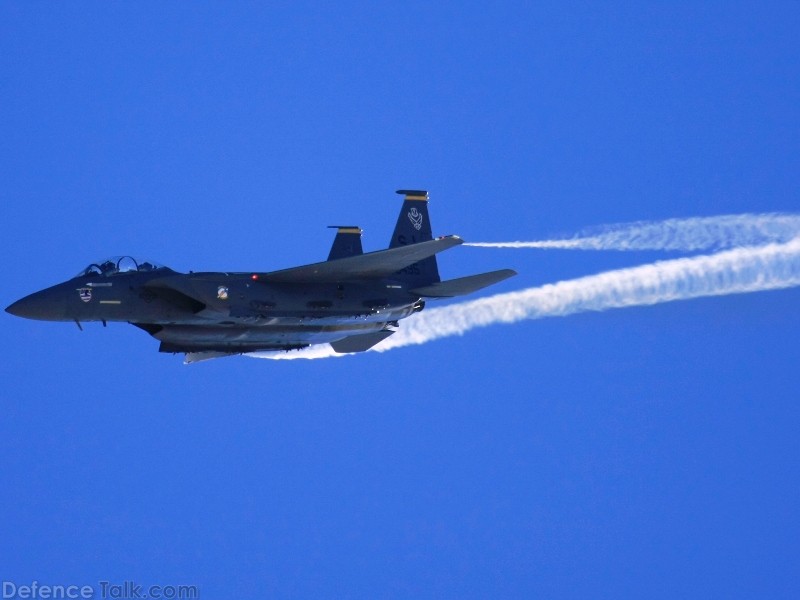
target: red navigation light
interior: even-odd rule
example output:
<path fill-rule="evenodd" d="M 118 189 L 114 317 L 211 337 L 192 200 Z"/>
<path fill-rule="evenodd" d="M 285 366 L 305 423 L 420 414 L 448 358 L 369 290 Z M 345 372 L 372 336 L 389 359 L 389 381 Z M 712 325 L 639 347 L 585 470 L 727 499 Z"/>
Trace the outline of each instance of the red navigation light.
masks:
<path fill-rule="evenodd" d="M 256 274 L 252 274 L 251 277 L 252 280 L 254 281 L 258 280 L 258 275 Z"/>

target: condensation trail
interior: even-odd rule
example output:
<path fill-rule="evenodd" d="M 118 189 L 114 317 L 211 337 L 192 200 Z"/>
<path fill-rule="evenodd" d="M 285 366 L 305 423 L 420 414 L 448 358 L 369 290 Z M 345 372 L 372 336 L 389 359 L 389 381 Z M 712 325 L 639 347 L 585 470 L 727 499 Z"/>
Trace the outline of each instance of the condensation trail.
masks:
<path fill-rule="evenodd" d="M 427 310 L 404 321 L 399 331 L 370 351 L 382 352 L 400 347 L 425 343 L 449 336 L 461 335 L 475 328 L 496 324 L 632 306 L 650 305 L 677 300 L 779 289 L 800 285 L 800 236 L 787 242 L 733 249 L 713 254 L 662 261 L 635 267 L 609 271 L 598 274 Z M 254 353 L 249 356 L 274 359 L 321 358 L 337 356 L 329 346 L 323 345 L 305 350 L 283 353 Z"/>
<path fill-rule="evenodd" d="M 746 214 L 676 219 L 654 222 L 637 222 L 606 226 L 581 232 L 572 238 L 531 241 L 466 243 L 467 246 L 502 248 L 521 248 L 631 251 L 632 250 L 660 250 L 683 251 L 714 250 L 771 243 L 787 242 L 800 234 L 800 215 L 792 214 L 768 213 L 764 214 Z"/>

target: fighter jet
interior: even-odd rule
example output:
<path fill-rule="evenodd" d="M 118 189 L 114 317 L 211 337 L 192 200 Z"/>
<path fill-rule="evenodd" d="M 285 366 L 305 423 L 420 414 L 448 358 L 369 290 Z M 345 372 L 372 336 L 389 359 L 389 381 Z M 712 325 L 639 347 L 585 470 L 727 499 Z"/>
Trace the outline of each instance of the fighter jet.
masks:
<path fill-rule="evenodd" d="M 151 261 L 122 256 L 94 262 L 69 280 L 30 295 L 10 305 L 5 311 L 20 317 L 52 321 L 73 321 L 82 329 L 81 322 L 128 322 L 160 341 L 159 352 L 185 353 L 187 362 L 260 351 L 289 351 L 317 344 L 330 344 L 336 353 L 364 352 L 393 334 L 403 319 L 425 308 L 425 299 L 453 297 L 471 293 L 517 274 L 507 269 L 441 281 L 435 255 L 464 242 L 456 235 L 433 238 L 428 211 L 428 193 L 421 190 L 397 190 L 405 199 L 388 249 L 363 253 L 360 227 L 339 225 L 327 261 L 270 272 L 198 272 L 180 273 Z"/>

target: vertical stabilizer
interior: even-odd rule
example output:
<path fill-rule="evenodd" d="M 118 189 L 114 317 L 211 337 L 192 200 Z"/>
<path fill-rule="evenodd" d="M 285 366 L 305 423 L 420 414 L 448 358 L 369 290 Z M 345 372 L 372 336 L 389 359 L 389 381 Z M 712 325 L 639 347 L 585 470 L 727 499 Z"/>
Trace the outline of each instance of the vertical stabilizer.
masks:
<path fill-rule="evenodd" d="M 418 190 L 398 190 L 397 193 L 405 196 L 398 220 L 390 244 L 390 248 L 428 241 L 433 239 L 428 210 L 428 195 L 426 191 Z M 435 255 L 410 265 L 395 274 L 398 279 L 412 286 L 428 285 L 440 281 L 437 262 Z"/>
<path fill-rule="evenodd" d="M 329 254 L 327 261 L 363 254 L 361 238 L 362 230 L 356 226 L 328 226 L 338 230 Z"/>

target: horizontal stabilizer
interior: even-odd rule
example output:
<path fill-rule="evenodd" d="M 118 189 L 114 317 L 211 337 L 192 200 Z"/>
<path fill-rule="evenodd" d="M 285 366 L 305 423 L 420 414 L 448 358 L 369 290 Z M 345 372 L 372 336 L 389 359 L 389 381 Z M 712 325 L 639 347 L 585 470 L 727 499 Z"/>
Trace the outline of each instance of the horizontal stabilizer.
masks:
<path fill-rule="evenodd" d="M 434 283 L 428 286 L 420 287 L 410 290 L 410 294 L 427 297 L 451 297 L 465 295 L 499 282 L 517 274 L 514 270 L 508 269 L 505 269 L 496 271 L 480 274 Z"/>
<path fill-rule="evenodd" d="M 350 336 L 330 344 L 335 352 L 340 353 L 350 353 L 367 351 L 368 350 L 394 333 L 392 330 L 383 330 L 377 332 Z"/>
<path fill-rule="evenodd" d="M 464 242 L 458 236 L 448 236 L 424 242 L 318 263 L 266 273 L 258 274 L 258 280 L 265 282 L 288 282 L 292 283 L 315 282 L 332 282 L 348 280 L 386 277 L 412 264 Z"/>

